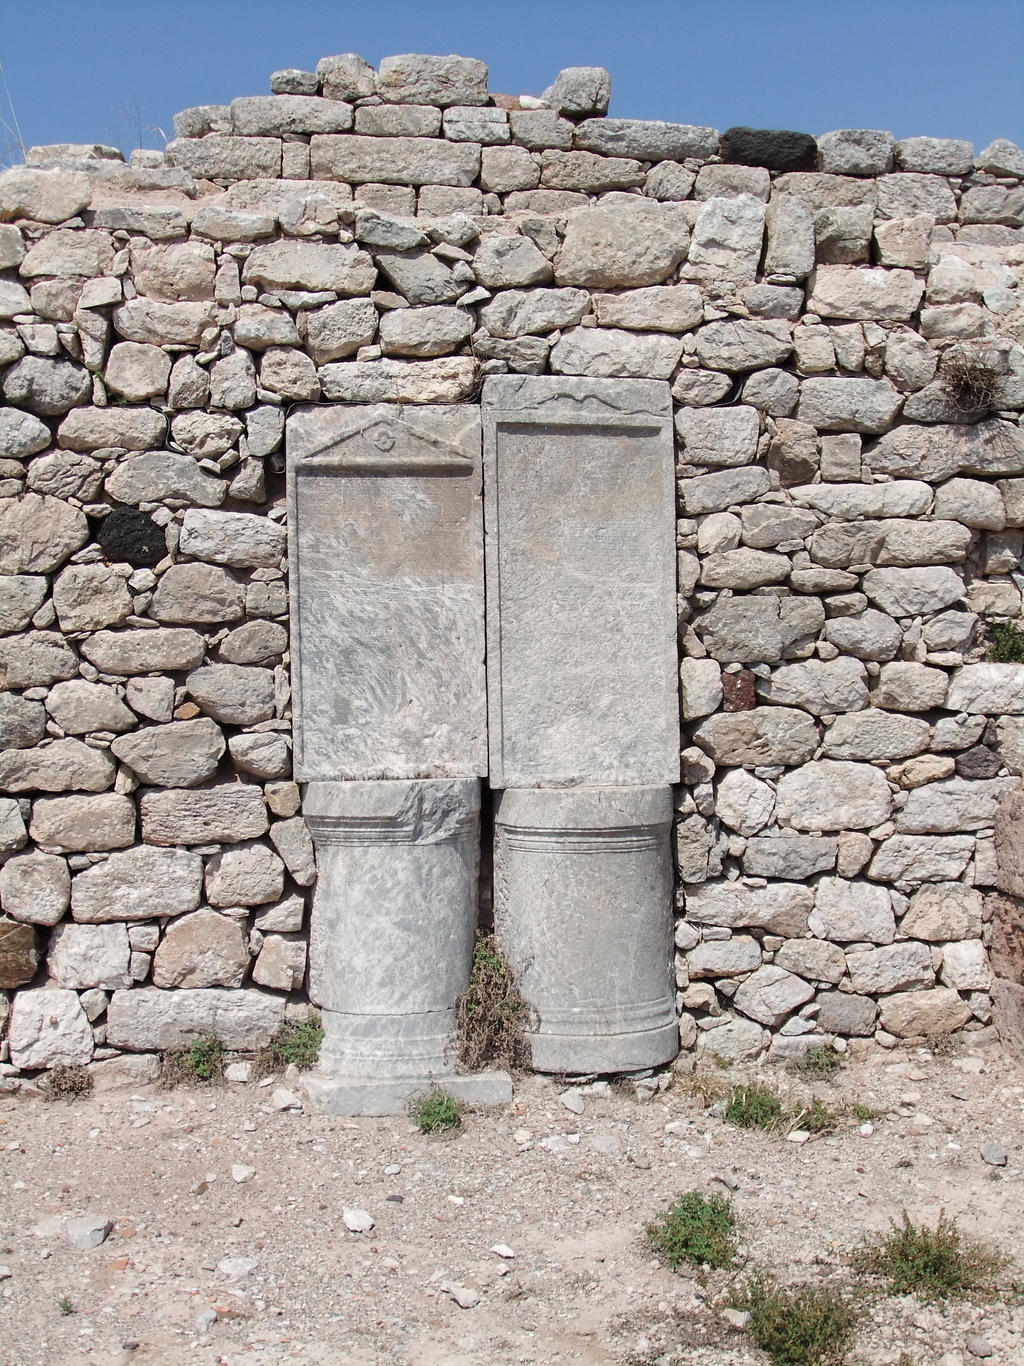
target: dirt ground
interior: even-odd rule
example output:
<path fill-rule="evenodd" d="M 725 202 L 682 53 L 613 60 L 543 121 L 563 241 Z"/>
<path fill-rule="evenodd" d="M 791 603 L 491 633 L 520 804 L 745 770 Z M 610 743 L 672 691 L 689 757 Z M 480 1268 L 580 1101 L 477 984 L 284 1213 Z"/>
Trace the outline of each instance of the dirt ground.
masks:
<path fill-rule="evenodd" d="M 584 1113 L 567 1109 L 558 1080 L 526 1077 L 506 1110 L 473 1112 L 454 1138 L 424 1137 L 407 1117 L 347 1120 L 272 1107 L 273 1085 L 111 1091 L 74 1102 L 6 1097 L 0 1103 L 0 1358 L 5 1366 L 278 1366 L 488 1366 L 492 1363 L 620 1363 L 635 1366 L 759 1366 L 768 1359 L 714 1307 L 734 1273 L 715 1273 L 708 1282 L 660 1267 L 643 1240 L 643 1225 L 684 1190 L 732 1191 L 746 1259 L 790 1283 L 853 1280 L 844 1254 L 905 1207 L 915 1220 L 934 1222 L 942 1209 L 1015 1261 L 1007 1278 L 1024 1280 L 1024 1076 L 995 1047 L 941 1058 L 913 1048 L 848 1062 L 833 1080 L 810 1083 L 772 1067 L 766 1074 L 794 1102 L 815 1093 L 834 1108 L 859 1104 L 881 1113 L 866 1123 L 848 1115 L 837 1134 L 804 1142 L 729 1127 L 682 1076 L 647 1100 L 607 1083 L 577 1089 Z M 908 1298 L 873 1298 L 861 1321 L 850 1365 L 974 1366 L 987 1342 L 989 1366 L 1024 1364 L 1024 1298 L 1010 1291 L 993 1301 L 935 1308 Z M 70 1247 L 64 1221 L 89 1212 L 114 1222 L 107 1241 L 89 1251 Z M 347 1230 L 344 1210 L 367 1210 L 375 1224 L 367 1233 Z M 1006 1147 L 1006 1166 L 990 1166 L 979 1153 L 986 1140 Z M 750 1074 L 736 1068 L 706 1075 L 728 1086 Z"/>

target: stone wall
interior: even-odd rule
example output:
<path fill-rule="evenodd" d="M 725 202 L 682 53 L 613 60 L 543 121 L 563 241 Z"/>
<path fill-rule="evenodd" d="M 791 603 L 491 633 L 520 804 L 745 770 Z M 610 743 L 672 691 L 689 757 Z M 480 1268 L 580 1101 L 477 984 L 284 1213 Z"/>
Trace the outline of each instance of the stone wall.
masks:
<path fill-rule="evenodd" d="M 1000 139 L 976 157 L 969 143 L 858 130 L 806 135 L 607 118 L 608 75 L 594 67 L 564 71 L 539 100 L 488 95 L 484 64 L 461 58 L 394 57 L 374 69 L 347 55 L 271 76 L 272 95 L 184 111 L 164 154 L 67 145 L 35 149 L 0 178 L 0 653 L 7 689 L 0 698 L 0 975 L 4 1081 L 63 1062 L 150 1075 L 157 1050 L 213 1030 L 232 1048 L 255 1047 L 305 1004 L 307 893 L 316 876 L 291 765 L 283 419 L 293 403 L 474 403 L 483 376 L 507 373 L 670 380 L 677 436 L 679 603 L 684 782 L 678 791 L 678 980 L 682 1043 L 731 1057 L 784 1056 L 826 1038 L 868 1041 L 988 1027 L 991 1011 L 990 918 L 1019 891 L 996 867 L 995 815 L 1024 768 L 1024 664 L 985 662 L 992 625 L 1021 618 L 1024 411 L 1024 151 Z"/>

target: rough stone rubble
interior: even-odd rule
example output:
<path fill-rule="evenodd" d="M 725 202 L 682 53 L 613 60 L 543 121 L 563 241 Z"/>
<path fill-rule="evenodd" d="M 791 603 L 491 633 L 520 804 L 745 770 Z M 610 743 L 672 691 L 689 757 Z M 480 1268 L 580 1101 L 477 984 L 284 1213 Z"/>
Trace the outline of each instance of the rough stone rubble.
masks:
<path fill-rule="evenodd" d="M 232 1048 L 255 1047 L 304 1006 L 306 895 L 316 873 L 291 768 L 283 422 L 291 403 L 471 402 L 483 375 L 505 373 L 669 379 L 677 405 L 680 662 L 685 782 L 678 796 L 678 980 L 682 1043 L 729 1057 L 785 1056 L 826 1039 L 879 1041 L 990 1026 L 993 999 L 1020 1030 L 1020 777 L 1024 763 L 1024 665 L 985 662 L 990 628 L 1021 617 L 1024 504 L 1024 151 L 1001 139 L 976 156 L 969 143 L 855 129 L 807 135 L 608 118 L 608 73 L 570 68 L 539 99 L 490 96 L 480 61 L 405 55 L 371 66 L 347 54 L 271 76 L 272 94 L 183 111 L 165 153 L 67 145 L 36 148 L 0 178 L 0 715 L 0 1009 L 3 1080 L 60 1063 L 93 1063 L 151 1076 L 156 1051 L 213 1030 Z M 957 376 L 989 377 L 975 407 Z"/>

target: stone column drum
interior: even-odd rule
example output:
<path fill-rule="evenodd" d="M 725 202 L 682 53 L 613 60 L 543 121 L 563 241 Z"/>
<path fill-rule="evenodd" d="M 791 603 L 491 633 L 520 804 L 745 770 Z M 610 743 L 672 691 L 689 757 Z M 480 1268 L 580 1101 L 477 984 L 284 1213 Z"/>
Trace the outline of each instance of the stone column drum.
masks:
<path fill-rule="evenodd" d="M 541 1071 L 570 1073 L 631 1071 L 662 1064 L 679 1052 L 672 971 L 672 870 L 670 835 L 673 810 L 669 786 L 507 790 L 500 796 L 495 815 L 495 917 L 498 934 L 536 1019 L 531 1037 L 533 1067 Z"/>

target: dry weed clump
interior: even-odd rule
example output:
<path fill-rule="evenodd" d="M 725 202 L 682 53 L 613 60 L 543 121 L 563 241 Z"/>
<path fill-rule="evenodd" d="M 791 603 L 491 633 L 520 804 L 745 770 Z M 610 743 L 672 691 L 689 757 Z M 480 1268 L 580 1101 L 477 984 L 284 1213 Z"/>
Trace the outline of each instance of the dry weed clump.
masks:
<path fill-rule="evenodd" d="M 513 972 L 492 934 L 480 934 L 475 947 L 472 972 L 469 986 L 456 1005 L 456 1028 L 459 1062 L 471 1072 L 489 1065 L 501 1066 L 512 1072 L 523 1072 L 530 1066 L 530 1051 L 527 1035 L 531 1020 L 529 1007 L 518 990 Z"/>

